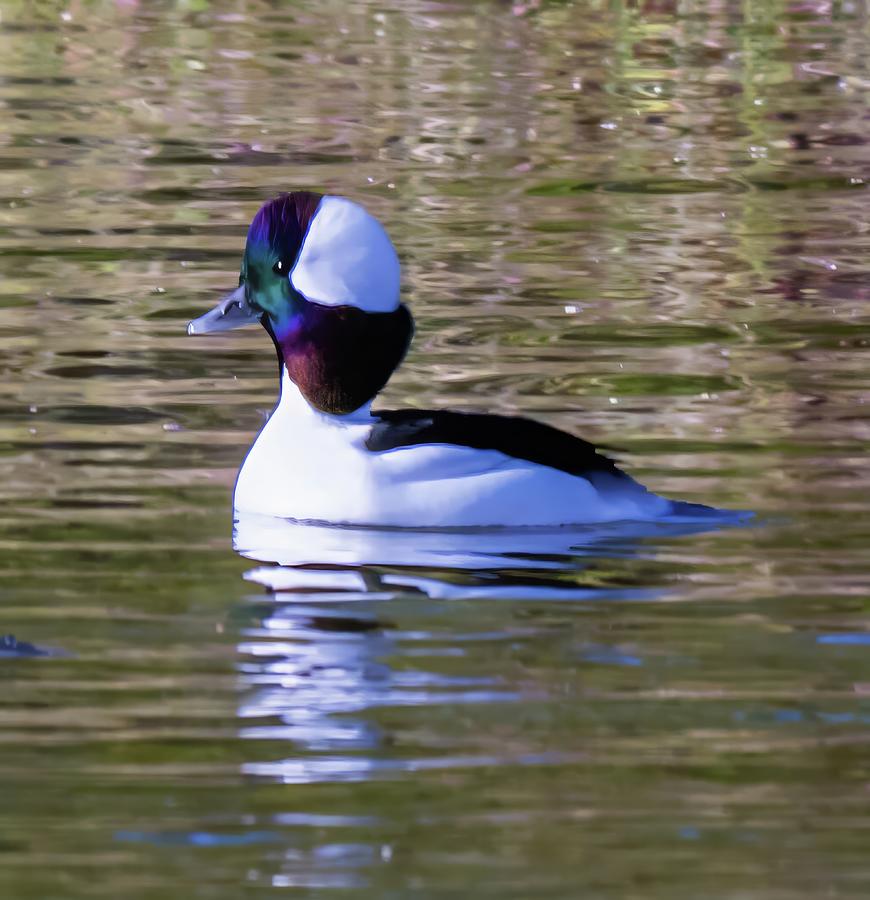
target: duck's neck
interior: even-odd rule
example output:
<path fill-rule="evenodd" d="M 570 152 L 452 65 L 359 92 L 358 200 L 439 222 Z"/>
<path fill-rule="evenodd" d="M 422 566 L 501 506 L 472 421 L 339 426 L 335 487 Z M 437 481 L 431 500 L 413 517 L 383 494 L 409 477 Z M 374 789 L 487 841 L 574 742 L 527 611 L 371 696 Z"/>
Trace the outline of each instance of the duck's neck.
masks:
<path fill-rule="evenodd" d="M 279 415 L 283 418 L 291 418 L 297 421 L 306 420 L 315 421 L 325 424 L 352 424 L 370 421 L 372 417 L 371 412 L 372 400 L 367 401 L 356 409 L 348 413 L 340 414 L 329 413 L 315 407 L 309 402 L 295 382 L 291 378 L 285 364 L 281 368 L 280 391 L 279 402 L 273 415 Z"/>
<path fill-rule="evenodd" d="M 326 413 L 340 416 L 354 413 L 370 401 L 384 386 L 406 352 L 413 330 L 413 322 L 407 308 L 401 305 L 392 313 L 368 313 L 353 307 L 330 307 L 302 301 L 301 305 L 282 321 L 268 320 L 267 326 L 289 377 L 311 406 Z"/>

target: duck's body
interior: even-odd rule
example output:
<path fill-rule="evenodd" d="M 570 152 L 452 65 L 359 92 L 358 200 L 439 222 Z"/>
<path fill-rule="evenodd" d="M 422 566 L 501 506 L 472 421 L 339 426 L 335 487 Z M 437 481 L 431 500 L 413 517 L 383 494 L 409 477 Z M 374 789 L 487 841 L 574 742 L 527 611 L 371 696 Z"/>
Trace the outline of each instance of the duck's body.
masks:
<path fill-rule="evenodd" d="M 234 502 L 237 513 L 258 513 L 299 520 L 349 524 L 408 527 L 489 527 L 546 526 L 658 517 L 672 512 L 671 502 L 650 493 L 578 439 L 553 431 L 576 445 L 578 467 L 585 466 L 586 475 L 572 473 L 497 450 L 500 436 L 489 424 L 510 427 L 511 419 L 409 410 L 379 414 L 366 405 L 347 415 L 333 415 L 312 408 L 284 370 L 280 402 L 250 450 L 237 479 Z M 527 420 L 513 420 L 520 432 L 538 425 Z M 450 442 L 450 438 L 475 442 L 477 446 Z"/>
<path fill-rule="evenodd" d="M 715 514 L 711 508 L 667 500 L 646 490 L 587 443 L 564 432 L 527 419 L 427 410 L 372 412 L 372 401 L 403 358 L 413 331 L 411 316 L 398 299 L 398 260 L 384 231 L 361 207 L 341 198 L 300 193 L 284 195 L 264 206 L 251 223 L 239 287 L 214 310 L 189 325 L 190 334 L 219 330 L 259 320 L 275 342 L 281 365 L 281 399 L 248 454 L 237 479 L 234 502 L 237 515 L 260 514 L 303 521 L 387 527 L 440 528 L 555 526 Z"/>

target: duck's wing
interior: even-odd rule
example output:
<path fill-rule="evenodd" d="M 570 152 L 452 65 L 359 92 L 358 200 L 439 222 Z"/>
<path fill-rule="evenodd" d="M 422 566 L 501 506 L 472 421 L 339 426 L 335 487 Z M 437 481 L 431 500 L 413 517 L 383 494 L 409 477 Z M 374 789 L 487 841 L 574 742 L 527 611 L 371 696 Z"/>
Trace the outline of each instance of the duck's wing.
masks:
<path fill-rule="evenodd" d="M 409 409 L 372 412 L 376 419 L 365 441 L 366 448 L 373 452 L 383 452 L 413 446 L 432 444 L 459 446 L 481 450 L 495 450 L 509 457 L 549 467 L 591 481 L 617 479 L 633 485 L 633 479 L 620 470 L 612 460 L 598 452 L 592 444 L 561 430 L 527 418 L 440 410 L 423 410 Z"/>

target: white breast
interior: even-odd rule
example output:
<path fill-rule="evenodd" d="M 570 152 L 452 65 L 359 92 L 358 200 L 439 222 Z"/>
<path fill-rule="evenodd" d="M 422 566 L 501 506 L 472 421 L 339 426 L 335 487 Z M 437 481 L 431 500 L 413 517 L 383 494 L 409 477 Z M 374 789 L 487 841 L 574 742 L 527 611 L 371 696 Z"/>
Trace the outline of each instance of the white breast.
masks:
<path fill-rule="evenodd" d="M 280 403 L 249 452 L 237 479 L 234 503 L 237 513 L 255 513 L 307 521 L 381 526 L 428 527 L 545 526 L 650 518 L 666 514 L 671 504 L 633 483 L 614 479 L 612 488 L 601 492 L 583 478 L 490 451 L 440 444 L 413 446 L 375 454 L 363 446 L 373 421 L 368 405 L 347 416 L 334 416 L 316 411 L 310 407 L 284 371 Z"/>

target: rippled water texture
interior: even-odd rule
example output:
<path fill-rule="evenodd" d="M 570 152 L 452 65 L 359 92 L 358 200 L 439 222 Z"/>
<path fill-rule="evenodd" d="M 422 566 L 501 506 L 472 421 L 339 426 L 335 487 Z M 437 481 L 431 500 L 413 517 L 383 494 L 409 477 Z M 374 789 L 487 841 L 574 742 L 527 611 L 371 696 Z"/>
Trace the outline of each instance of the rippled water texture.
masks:
<path fill-rule="evenodd" d="M 0 645 L 0 896 L 11 900 L 302 896 L 789 900 L 870 896 L 870 628 L 868 624 L 868 324 L 870 27 L 866 0 L 787 2 L 260 2 L 241 0 L 16 2 L 0 1 L 0 360 L 0 634 L 16 635 Z M 635 476 L 666 495 L 759 512 L 758 525 L 720 530 L 606 528 L 554 535 L 418 535 L 292 528 L 256 538 L 277 543 L 282 569 L 232 552 L 230 495 L 235 472 L 276 393 L 274 354 L 262 332 L 188 339 L 184 325 L 236 284 L 246 224 L 264 197 L 297 186 L 357 197 L 387 224 L 403 259 L 405 292 L 419 322 L 415 344 L 385 403 L 527 412 L 611 448 Z"/>

